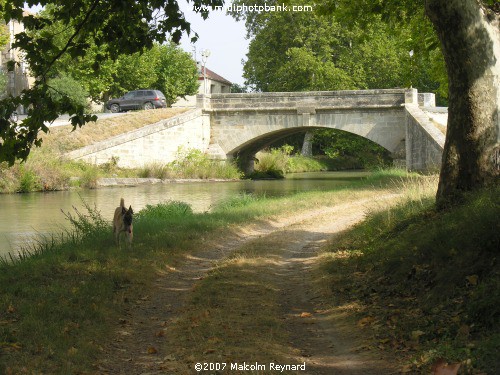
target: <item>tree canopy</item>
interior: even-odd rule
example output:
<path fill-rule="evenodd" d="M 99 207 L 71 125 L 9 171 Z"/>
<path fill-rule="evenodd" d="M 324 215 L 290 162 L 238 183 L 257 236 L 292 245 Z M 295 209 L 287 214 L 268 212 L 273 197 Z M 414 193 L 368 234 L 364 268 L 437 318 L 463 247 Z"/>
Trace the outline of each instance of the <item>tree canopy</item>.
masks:
<path fill-rule="evenodd" d="M 14 47 L 22 50 L 32 75 L 36 78 L 36 83 L 20 97 L 7 98 L 0 101 L 0 105 L 4 110 L 0 119 L 0 161 L 4 160 L 12 163 L 19 158 L 25 160 L 29 154 L 31 147 L 41 144 L 40 132 L 47 132 L 46 122 L 54 121 L 60 113 L 69 113 L 74 127 L 82 126 L 85 122 L 96 118 L 85 113 L 85 107 L 65 97 L 57 100 L 49 94 L 50 88 L 49 83 L 58 64 L 64 60 L 65 56 L 89 59 L 89 70 L 81 74 L 106 74 L 108 60 L 116 60 L 121 55 L 130 55 L 153 47 L 155 42 L 161 44 L 169 41 L 178 42 L 183 32 L 190 33 L 190 26 L 179 8 L 177 1 L 144 0 L 112 0 L 108 1 L 92 0 L 55 0 L 28 1 L 26 5 L 55 6 L 51 14 L 34 15 L 24 12 L 24 1 L 12 0 L 4 0 L 0 4 L 0 13 L 6 23 L 12 20 L 22 22 L 26 31 L 16 35 Z M 223 4 L 223 0 L 195 0 L 191 2 L 205 19 L 210 9 Z M 9 121 L 10 114 L 19 104 L 28 109 L 28 116 L 20 126 Z M 72 31 L 60 41 L 56 34 L 43 31 L 53 24 L 55 20 L 59 21 L 64 29 Z"/>
<path fill-rule="evenodd" d="M 245 83 L 258 91 L 289 91 L 355 89 L 406 87 L 413 86 L 423 91 L 437 91 L 442 101 L 447 95 L 447 82 L 443 59 L 438 47 L 438 41 L 430 22 L 425 18 L 423 5 L 414 5 L 404 11 L 413 13 L 405 24 L 401 23 L 396 27 L 391 19 L 370 9 L 374 2 L 352 1 L 338 1 L 334 7 L 328 2 L 318 2 L 314 8 L 304 12 L 276 12 L 258 13 L 233 11 L 232 15 L 237 19 L 245 19 L 248 36 L 251 40 L 244 68 Z M 238 0 L 239 5 L 249 5 L 254 0 Z M 305 1 L 294 1 L 304 7 L 309 3 Z M 413 56 L 408 55 L 412 49 Z"/>

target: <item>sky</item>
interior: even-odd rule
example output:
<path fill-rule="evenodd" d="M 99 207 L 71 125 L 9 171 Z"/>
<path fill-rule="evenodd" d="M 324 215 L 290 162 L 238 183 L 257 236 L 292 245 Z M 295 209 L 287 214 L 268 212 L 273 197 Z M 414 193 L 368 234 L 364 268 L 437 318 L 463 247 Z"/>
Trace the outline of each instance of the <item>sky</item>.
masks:
<path fill-rule="evenodd" d="M 191 23 L 191 29 L 199 35 L 199 39 L 195 44 L 197 61 L 201 61 L 201 52 L 206 49 L 210 51 L 210 55 L 205 66 L 211 70 L 232 82 L 242 85 L 244 82 L 242 75 L 243 70 L 242 59 L 245 59 L 248 51 L 248 42 L 245 38 L 246 33 L 244 21 L 237 22 L 230 16 L 225 14 L 225 10 L 218 10 L 210 11 L 209 16 L 206 20 L 192 10 L 192 5 L 187 4 L 184 0 L 180 0 L 179 5 L 184 14 L 187 21 Z M 181 40 L 181 47 L 188 52 L 193 53 L 193 45 L 185 34 Z"/>

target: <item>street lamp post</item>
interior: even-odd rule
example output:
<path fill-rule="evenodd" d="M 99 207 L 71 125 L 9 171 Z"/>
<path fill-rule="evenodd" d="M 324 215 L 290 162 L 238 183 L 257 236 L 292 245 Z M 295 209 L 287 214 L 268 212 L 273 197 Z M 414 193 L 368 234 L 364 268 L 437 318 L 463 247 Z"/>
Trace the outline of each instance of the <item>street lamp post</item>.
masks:
<path fill-rule="evenodd" d="M 206 49 L 201 52 L 202 57 L 203 67 L 204 85 L 204 94 L 207 94 L 207 81 L 206 68 L 206 64 L 207 60 L 210 55 L 210 51 L 208 49 Z"/>
<path fill-rule="evenodd" d="M 413 74 L 412 70 L 413 72 L 412 63 L 412 58 L 414 54 L 414 50 L 410 50 L 409 52 L 410 60 L 410 88 L 412 88 L 412 78 Z"/>

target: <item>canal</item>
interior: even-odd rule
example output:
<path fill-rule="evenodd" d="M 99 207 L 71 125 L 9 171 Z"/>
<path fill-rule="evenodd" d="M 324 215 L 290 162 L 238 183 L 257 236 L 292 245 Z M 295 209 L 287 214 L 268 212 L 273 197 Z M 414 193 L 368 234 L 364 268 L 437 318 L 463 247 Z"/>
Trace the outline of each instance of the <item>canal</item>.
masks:
<path fill-rule="evenodd" d="M 241 181 L 221 182 L 195 182 L 142 185 L 131 187 L 122 187 L 102 188 L 94 190 L 85 190 L 20 194 L 0 194 L 0 256 L 15 252 L 21 247 L 43 236 L 59 233 L 70 226 L 62 211 L 75 213 L 73 207 L 85 213 L 83 201 L 100 211 L 103 217 L 111 222 L 114 210 L 119 204 L 120 198 L 124 197 L 127 208 L 130 204 L 136 212 L 148 205 L 171 201 L 182 201 L 188 203 L 196 213 L 208 211 L 225 200 L 245 193 L 270 197 L 288 195 L 305 191 L 326 191 L 347 183 L 358 180 L 366 176 L 368 172 L 354 171 L 356 172 L 315 172 L 291 174 L 282 180 Z"/>

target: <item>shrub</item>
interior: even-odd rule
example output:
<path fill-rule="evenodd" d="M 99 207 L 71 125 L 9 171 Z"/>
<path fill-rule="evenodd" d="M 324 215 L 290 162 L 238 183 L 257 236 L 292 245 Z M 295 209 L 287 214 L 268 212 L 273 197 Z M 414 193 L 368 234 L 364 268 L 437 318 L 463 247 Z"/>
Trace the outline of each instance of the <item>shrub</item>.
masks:
<path fill-rule="evenodd" d="M 18 192 L 30 192 L 40 190 L 41 186 L 40 180 L 34 171 L 28 168 L 22 163 L 18 171 L 20 172 L 19 181 Z"/>
<path fill-rule="evenodd" d="M 88 112 L 90 111 L 90 106 L 88 100 L 89 95 L 87 91 L 82 87 L 78 81 L 67 75 L 62 74 L 57 77 L 50 80 L 49 84 L 50 88 L 49 95 L 56 101 L 62 103 L 66 101 L 70 101 L 72 103 L 82 107 Z"/>

